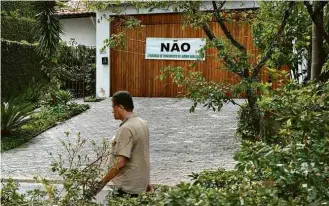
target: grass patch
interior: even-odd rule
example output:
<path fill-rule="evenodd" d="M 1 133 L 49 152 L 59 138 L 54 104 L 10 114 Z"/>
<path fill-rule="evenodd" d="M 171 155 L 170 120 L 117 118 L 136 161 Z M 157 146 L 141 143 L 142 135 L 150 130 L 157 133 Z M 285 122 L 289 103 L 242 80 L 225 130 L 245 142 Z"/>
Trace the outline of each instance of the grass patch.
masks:
<path fill-rule="evenodd" d="M 19 130 L 13 131 L 10 135 L 2 136 L 1 141 L 1 152 L 7 151 L 11 149 L 15 148 L 21 145 L 36 136 L 52 127 L 56 126 L 58 122 L 62 122 L 85 111 L 89 109 L 89 105 L 85 104 L 70 103 L 66 105 L 58 105 L 54 107 L 47 106 L 42 108 L 40 112 L 35 114 L 31 115 L 31 120 L 27 124 L 22 126 Z"/>

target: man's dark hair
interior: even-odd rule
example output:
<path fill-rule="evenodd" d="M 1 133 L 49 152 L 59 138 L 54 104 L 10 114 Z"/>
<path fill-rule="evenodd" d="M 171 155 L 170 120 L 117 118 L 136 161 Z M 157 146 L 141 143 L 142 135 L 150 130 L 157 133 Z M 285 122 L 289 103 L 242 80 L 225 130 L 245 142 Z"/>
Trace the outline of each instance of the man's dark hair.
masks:
<path fill-rule="evenodd" d="M 112 101 L 114 105 L 119 105 L 123 106 L 125 110 L 129 112 L 133 111 L 134 107 L 133 101 L 131 96 L 129 92 L 125 91 L 117 91 L 112 97 Z"/>

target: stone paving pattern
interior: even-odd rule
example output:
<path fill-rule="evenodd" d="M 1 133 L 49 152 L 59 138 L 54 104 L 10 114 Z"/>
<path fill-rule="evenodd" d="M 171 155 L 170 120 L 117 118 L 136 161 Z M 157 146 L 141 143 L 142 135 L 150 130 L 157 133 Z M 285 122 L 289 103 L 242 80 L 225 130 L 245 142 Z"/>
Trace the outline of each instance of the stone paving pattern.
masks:
<path fill-rule="evenodd" d="M 195 172 L 199 172 L 206 169 L 213 169 L 220 168 L 233 169 L 235 164 L 233 157 L 234 153 L 239 146 L 239 142 L 234 136 L 236 125 L 236 119 L 238 107 L 231 104 L 225 105 L 220 112 L 214 112 L 201 107 L 197 108 L 195 113 L 189 113 L 189 109 L 192 104 L 190 100 L 169 98 L 134 98 L 135 106 L 135 110 L 141 117 L 149 122 L 151 143 L 151 184 L 164 184 L 173 185 L 178 183 L 182 180 L 189 180 L 188 174 Z M 82 138 L 100 141 L 104 137 L 111 138 L 121 122 L 113 119 L 112 110 L 110 98 L 100 102 L 90 103 L 91 108 L 85 112 L 64 122 L 32 139 L 27 143 L 18 148 L 2 153 L 2 159 L 1 166 L 2 178 L 12 177 L 24 181 L 32 180 L 34 176 L 38 174 L 51 179 L 58 179 L 58 177 L 50 171 L 50 164 L 52 160 L 48 153 L 64 153 L 64 149 L 60 143 L 59 139 L 74 139 L 79 131 Z M 64 132 L 69 132 L 72 134 L 67 138 Z M 90 152 L 90 148 L 86 148 L 86 152 Z M 241 103 L 245 100 L 236 100 Z"/>

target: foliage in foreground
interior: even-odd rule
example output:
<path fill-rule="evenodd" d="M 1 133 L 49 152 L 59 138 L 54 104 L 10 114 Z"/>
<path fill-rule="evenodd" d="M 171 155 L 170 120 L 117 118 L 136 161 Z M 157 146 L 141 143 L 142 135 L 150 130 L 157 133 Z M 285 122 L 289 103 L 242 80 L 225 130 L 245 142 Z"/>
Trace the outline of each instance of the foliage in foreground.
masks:
<path fill-rule="evenodd" d="M 52 127 L 57 125 L 58 123 L 66 120 L 72 117 L 81 113 L 89 108 L 89 105 L 83 104 L 71 103 L 66 104 L 68 105 L 58 105 L 54 107 L 48 106 L 41 108 L 41 112 L 31 114 L 31 117 L 28 123 L 22 125 L 11 133 L 5 136 L 2 136 L 1 147 L 1 151 L 3 152 L 16 147 L 24 143 L 30 139 L 34 137 Z"/>
<path fill-rule="evenodd" d="M 261 100 L 258 101 L 260 121 L 260 126 L 252 124 L 251 120 L 251 115 L 247 107 L 243 106 L 239 112 L 239 117 L 237 133 L 238 137 L 245 140 L 261 140 L 269 144 L 273 144 L 286 145 L 297 138 L 299 141 L 302 133 L 305 142 L 313 138 L 313 136 L 318 137 L 323 137 L 325 129 L 322 129 L 323 125 L 326 129 L 328 122 L 329 100 L 329 82 L 316 84 L 312 83 L 305 86 L 292 82 L 281 89 L 269 92 L 269 93 L 262 95 Z M 256 134 L 259 134 L 255 139 Z"/>
<path fill-rule="evenodd" d="M 102 176 L 105 168 L 109 165 L 110 149 L 110 143 L 104 139 L 101 144 L 98 144 L 94 141 L 88 141 L 81 138 L 79 132 L 76 138 L 71 136 L 67 132 L 64 140 L 60 140 L 63 147 L 63 151 L 56 155 L 50 154 L 54 160 L 51 165 L 51 170 L 61 176 L 63 183 L 63 188 L 59 187 L 46 179 L 41 177 L 36 177 L 35 180 L 43 185 L 43 189 L 36 189 L 23 195 L 17 194 L 17 184 L 13 180 L 9 179 L 8 183 L 4 185 L 1 191 L 1 205 L 22 205 L 23 203 L 29 205 L 99 205 L 92 199 L 92 195 L 93 190 Z M 73 141 L 66 141 L 69 137 Z"/>
<path fill-rule="evenodd" d="M 281 90 L 274 92 L 271 97 L 265 98 L 258 102 L 261 112 L 270 112 L 278 123 L 277 132 L 273 134 L 275 141 L 271 141 L 272 133 L 266 133 L 265 138 L 255 142 L 243 140 L 239 151 L 234 155 L 237 162 L 236 170 L 232 171 L 219 170 L 215 171 L 207 171 L 191 175 L 192 179 L 191 183 L 182 182 L 174 187 L 158 187 L 153 192 L 143 194 L 136 198 L 128 198 L 116 197 L 109 193 L 107 201 L 109 205 L 217 205 L 329 205 L 329 119 L 329 83 L 319 84 L 313 84 L 303 87 L 292 82 Z M 83 141 L 77 139 L 76 144 L 68 143 L 63 144 L 69 153 L 68 158 L 72 165 L 65 163 L 65 156 L 61 155 L 59 159 L 52 166 L 53 170 L 61 175 L 65 181 L 64 186 L 70 195 L 60 196 L 58 192 L 51 190 L 41 195 L 41 191 L 36 192 L 39 196 L 34 201 L 44 199 L 44 205 L 49 203 L 61 205 L 72 204 L 95 205 L 88 192 L 95 182 L 102 174 L 102 164 L 98 164 L 98 160 L 108 161 L 100 157 L 108 157 L 106 141 L 98 148 L 94 142 L 96 156 L 88 159 L 86 155 L 80 155 Z M 15 189 L 8 190 L 8 184 L 3 188 L 2 199 L 22 201 Z M 87 170 L 84 169 L 82 160 L 86 160 Z M 47 188 L 52 188 L 50 184 L 44 181 Z M 23 200 L 29 202 L 28 197 L 24 195 Z"/>
<path fill-rule="evenodd" d="M 8 101 L 10 102 L 1 102 L 1 135 L 9 135 L 13 130 L 18 128 L 24 124 L 28 122 L 30 114 L 32 113 L 34 106 L 33 104 L 29 103 L 22 103 L 18 104 L 13 101 Z"/>

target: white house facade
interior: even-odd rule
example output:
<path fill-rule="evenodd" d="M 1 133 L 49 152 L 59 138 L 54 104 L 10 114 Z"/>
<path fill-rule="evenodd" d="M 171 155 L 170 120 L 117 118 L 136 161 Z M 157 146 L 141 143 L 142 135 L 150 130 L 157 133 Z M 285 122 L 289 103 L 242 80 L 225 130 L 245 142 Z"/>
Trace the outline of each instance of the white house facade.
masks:
<path fill-rule="evenodd" d="M 58 15 L 63 26 L 64 34 L 61 34 L 61 39 L 71 46 L 83 45 L 91 47 L 95 47 L 96 45 L 96 14 L 93 12 L 81 12 L 61 11 L 63 12 L 58 12 L 57 16 Z"/>

